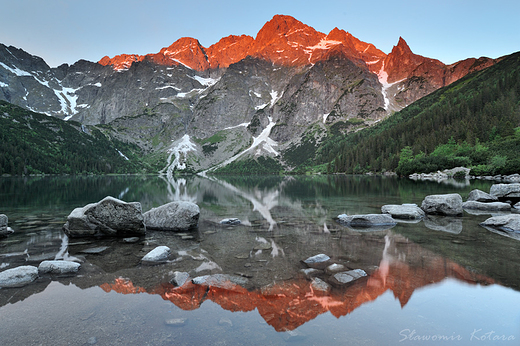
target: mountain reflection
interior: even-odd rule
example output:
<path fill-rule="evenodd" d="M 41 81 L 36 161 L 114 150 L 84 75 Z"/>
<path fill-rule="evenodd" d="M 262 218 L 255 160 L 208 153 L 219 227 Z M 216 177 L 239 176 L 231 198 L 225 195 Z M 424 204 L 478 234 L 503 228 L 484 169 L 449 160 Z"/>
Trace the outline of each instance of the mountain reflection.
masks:
<path fill-rule="evenodd" d="M 379 266 L 365 279 L 360 279 L 346 287 L 335 287 L 328 293 L 313 290 L 310 281 L 302 277 L 281 282 L 275 282 L 264 287 L 249 290 L 239 285 L 229 282 L 222 287 L 194 284 L 190 281 L 179 287 L 166 283 L 162 283 L 151 289 L 135 286 L 130 279 L 118 278 L 112 283 L 105 283 L 99 286 L 106 292 L 113 291 L 124 294 L 136 294 L 140 293 L 157 294 L 184 310 L 198 309 L 207 300 L 212 301 L 226 310 L 234 312 L 248 312 L 256 309 L 263 319 L 277 331 L 293 330 L 320 315 L 329 312 L 337 318 L 349 314 L 362 305 L 375 300 L 388 290 L 392 291 L 394 296 L 404 309 L 415 290 L 440 282 L 447 278 L 452 278 L 465 283 L 487 285 L 495 283 L 493 279 L 470 271 L 450 260 L 437 255 L 419 245 L 407 241 L 404 237 L 389 232 L 385 237 L 385 245 Z"/>

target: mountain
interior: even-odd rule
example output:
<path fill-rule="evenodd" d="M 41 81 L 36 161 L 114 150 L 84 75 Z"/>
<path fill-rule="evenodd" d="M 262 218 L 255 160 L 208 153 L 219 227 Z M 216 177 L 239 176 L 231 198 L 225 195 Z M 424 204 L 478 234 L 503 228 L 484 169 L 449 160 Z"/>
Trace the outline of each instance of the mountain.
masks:
<path fill-rule="evenodd" d="M 276 15 L 262 27 L 256 36 L 227 36 L 206 49 L 194 38 L 183 37 L 157 53 L 144 55 L 124 54 L 112 58 L 104 57 L 98 63 L 81 60 L 73 64 L 50 68 L 42 59 L 17 48 L 0 45 L 0 99 L 37 112 L 67 120 L 74 120 L 86 125 L 105 125 L 108 137 L 137 145 L 146 153 L 164 161 L 163 172 L 252 169 L 259 166 L 259 157 L 264 157 L 274 171 L 303 169 L 313 162 L 320 143 L 335 133 L 345 134 L 370 126 L 418 99 L 470 73 L 493 65 L 497 61 L 487 58 L 469 59 L 450 65 L 414 54 L 402 38 L 388 55 L 337 27 L 325 35 L 289 16 Z"/>
<path fill-rule="evenodd" d="M 469 75 L 424 97 L 371 128 L 345 137 L 341 136 L 329 137 L 322 146 L 319 153 L 323 163 L 332 162 L 331 171 L 358 173 L 366 171 L 396 171 L 404 176 L 418 171 L 427 173 L 459 166 L 471 167 L 474 175 L 514 174 L 520 171 L 520 161 L 517 156 L 520 144 L 520 51 L 501 59 L 498 63 L 488 68 Z"/>

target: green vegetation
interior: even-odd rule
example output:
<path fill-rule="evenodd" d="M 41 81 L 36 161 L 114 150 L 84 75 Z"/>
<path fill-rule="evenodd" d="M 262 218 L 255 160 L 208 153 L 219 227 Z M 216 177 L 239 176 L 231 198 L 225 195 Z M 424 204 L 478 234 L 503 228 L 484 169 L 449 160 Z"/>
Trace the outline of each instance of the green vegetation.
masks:
<path fill-rule="evenodd" d="M 231 163 L 212 172 L 212 174 L 237 174 L 260 175 L 279 174 L 283 171 L 283 167 L 275 160 L 269 157 L 260 156 L 256 159 L 249 159 L 231 162 Z"/>
<path fill-rule="evenodd" d="M 515 53 L 505 58 L 494 66 L 470 75 L 421 99 L 373 127 L 345 136 L 333 131 L 317 152 L 317 164 L 329 163 L 328 171 L 352 173 L 396 171 L 402 174 L 413 172 L 427 172 L 458 166 L 472 167 L 473 174 L 505 174 L 520 172 L 520 161 L 517 157 L 520 142 L 520 53 Z"/>
<path fill-rule="evenodd" d="M 76 122 L 66 122 L 57 118 L 32 112 L 4 101 L 0 101 L 0 174 L 20 175 L 35 174 L 96 174 L 150 172 L 150 166 L 141 162 L 142 152 L 137 146 L 107 137 L 102 131 L 103 127 L 86 127 Z"/>

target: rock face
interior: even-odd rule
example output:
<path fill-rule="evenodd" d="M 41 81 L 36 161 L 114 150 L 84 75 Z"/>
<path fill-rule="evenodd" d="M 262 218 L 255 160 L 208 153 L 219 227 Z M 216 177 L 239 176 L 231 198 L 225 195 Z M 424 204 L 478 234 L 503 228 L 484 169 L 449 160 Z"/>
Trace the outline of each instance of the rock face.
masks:
<path fill-rule="evenodd" d="M 38 278 L 38 268 L 33 266 L 22 266 L 15 268 L 6 270 L 0 273 L 0 288 L 15 287 L 21 287 L 32 282 Z"/>
<path fill-rule="evenodd" d="M 458 216 L 463 215 L 462 198 L 459 194 L 446 194 L 442 195 L 432 195 L 426 196 L 421 205 L 421 209 L 427 214 L 441 215 L 454 216 Z"/>
<path fill-rule="evenodd" d="M 510 211 L 511 209 L 511 205 L 507 203 L 497 202 L 487 202 L 489 203 L 474 201 L 467 201 L 463 203 L 463 208 L 466 209 L 480 210 L 493 211 Z"/>
<path fill-rule="evenodd" d="M 151 263 L 165 262 L 167 261 L 171 253 L 171 249 L 169 247 L 165 246 L 158 246 L 145 255 L 142 259 L 143 262 L 153 262 Z"/>
<path fill-rule="evenodd" d="M 399 219 L 414 220 L 423 218 L 425 215 L 424 211 L 415 204 L 405 204 L 401 205 L 386 205 L 382 206 L 381 211 L 383 214 L 387 214 L 391 215 L 395 219 Z"/>
<path fill-rule="evenodd" d="M 340 223 L 353 227 L 360 227 L 362 228 L 367 227 L 384 226 L 392 226 L 396 225 L 396 221 L 388 214 L 377 214 L 355 215 L 350 215 L 342 214 L 338 216 Z"/>
<path fill-rule="evenodd" d="M 68 274 L 77 273 L 81 265 L 78 263 L 70 261 L 62 261 L 58 260 L 56 261 L 44 261 L 39 264 L 38 270 L 40 274 Z"/>
<path fill-rule="evenodd" d="M 137 202 L 127 203 L 112 197 L 107 197 L 97 203 L 93 203 L 81 208 L 74 209 L 67 219 L 67 221 L 63 228 L 64 232 L 70 237 L 85 237 L 92 236 L 96 237 L 103 236 L 117 236 L 144 235 L 146 230 L 141 209 L 141 204 Z"/>
<path fill-rule="evenodd" d="M 161 206 L 157 208 L 154 208 L 143 214 L 145 223 L 147 228 L 164 231 L 173 231 L 188 230 L 197 226 L 200 214 L 200 209 L 196 204 L 189 202 L 182 201 L 178 202 L 172 202 Z"/>
<path fill-rule="evenodd" d="M 494 202 L 499 201 L 497 197 L 480 190 L 476 189 L 472 190 L 468 196 L 467 201 L 473 201 L 486 203 L 490 202 Z"/>

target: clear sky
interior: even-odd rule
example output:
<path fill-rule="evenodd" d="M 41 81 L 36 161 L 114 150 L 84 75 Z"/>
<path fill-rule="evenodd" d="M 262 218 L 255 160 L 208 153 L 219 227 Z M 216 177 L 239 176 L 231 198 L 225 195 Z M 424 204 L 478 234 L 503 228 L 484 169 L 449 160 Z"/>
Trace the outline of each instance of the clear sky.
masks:
<path fill-rule="evenodd" d="M 368 0 L 364 1 L 338 0 L 277 0 L 255 1 L 241 0 L 183 1 L 171 0 L 0 0 L 0 43 L 14 46 L 41 57 L 52 67 L 65 63 L 71 64 L 80 59 L 97 61 L 106 55 L 111 57 L 124 53 L 146 54 L 155 53 L 182 37 L 196 37 L 204 47 L 208 47 L 224 36 L 246 34 L 254 37 L 264 24 L 276 14 L 290 15 L 321 32 L 327 33 L 335 27 L 345 30 L 363 41 L 371 43 L 388 54 L 402 35 L 414 53 L 437 59 L 448 64 L 470 57 L 486 56 L 494 58 L 520 51 L 520 0 L 414 0 Z"/>

